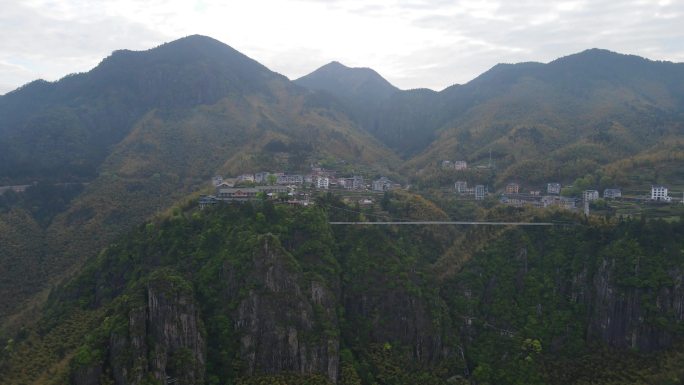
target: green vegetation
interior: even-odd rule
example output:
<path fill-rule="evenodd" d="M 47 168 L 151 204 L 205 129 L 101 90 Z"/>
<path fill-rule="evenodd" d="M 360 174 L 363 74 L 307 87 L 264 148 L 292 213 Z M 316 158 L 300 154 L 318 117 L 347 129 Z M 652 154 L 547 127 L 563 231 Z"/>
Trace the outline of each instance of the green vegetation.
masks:
<path fill-rule="evenodd" d="M 54 289 L 37 325 L 6 338 L 0 362 L 0 377 L 14 383 L 48 384 L 53 379 L 77 378 L 97 374 L 106 382 L 126 367 L 128 373 L 150 374 L 134 349 L 129 357 L 111 358 L 114 351 L 142 336 L 168 354 L 166 373 L 198 373 L 206 384 L 328 384 L 328 359 L 334 358 L 340 384 L 442 384 L 475 381 L 479 384 L 614 383 L 637 384 L 653 379 L 680 378 L 684 354 L 677 342 L 684 336 L 683 324 L 673 306 L 684 261 L 681 221 L 582 221 L 568 214 L 557 213 L 543 219 L 577 223 L 571 226 L 548 228 L 469 229 L 398 227 L 329 227 L 327 220 L 356 220 L 361 215 L 332 196 L 322 196 L 316 208 L 295 208 L 264 203 L 223 205 L 199 212 L 190 206 L 171 211 L 166 218 L 142 225 L 110 246 L 65 285 Z M 446 215 L 424 198 L 403 193 L 389 195 L 385 207 L 388 214 L 413 217 Z M 191 317 L 178 341 L 199 341 L 194 344 L 175 345 L 173 334 L 156 334 L 155 327 L 174 324 L 176 317 Z M 295 356 L 288 356 L 292 341 L 310 353 L 311 366 L 303 374 Z M 275 360 L 248 342 L 256 339 L 285 357 Z M 147 317 L 148 331 L 136 331 L 132 320 Z M 496 208 L 486 215 L 509 215 Z M 159 310 L 151 311 L 150 303 L 159 303 Z M 631 359 L 640 364 L 625 367 Z"/>
<path fill-rule="evenodd" d="M 310 105 L 308 94 L 284 78 L 218 41 L 200 36 L 192 36 L 143 52 L 117 51 L 90 72 L 69 76 L 55 83 L 35 82 L 0 98 L 0 185 L 39 182 L 23 194 L 6 193 L 0 196 L 0 227 L 14 227 L 0 236 L 6 243 L 0 244 L 0 259 L 3 263 L 0 282 L 2 296 L 9 299 L 0 305 L 0 330 L 8 327 L 9 318 L 19 315 L 18 305 L 38 300 L 42 292 L 58 282 L 120 235 L 191 194 L 203 189 L 214 174 L 237 174 L 258 170 L 300 170 L 321 159 L 335 159 L 353 169 L 359 164 L 374 165 L 374 169 L 385 170 L 397 162 L 397 158 L 370 135 L 354 126 L 341 112 Z M 90 182 L 82 191 L 67 182 Z M 38 229 L 22 215 L 24 211 L 39 225 Z"/>
<path fill-rule="evenodd" d="M 71 201 L 79 194 L 83 191 L 83 185 L 78 183 L 65 185 L 58 185 L 44 182 L 40 182 L 30 186 L 23 192 L 19 193 L 9 190 L 0 195 L 0 214 L 4 214 L 13 209 L 18 209 L 23 210 L 29 213 L 31 217 L 44 227 L 48 226 L 54 217 L 68 208 Z"/>
<path fill-rule="evenodd" d="M 0 384 L 115 383 L 158 384 L 164 374 L 183 384 L 326 384 L 337 378 L 343 385 L 678 383 L 684 378 L 682 299 L 682 205 L 637 206 L 624 201 L 597 201 L 591 209 L 600 215 L 588 219 L 568 213 L 499 207 L 493 198 L 473 204 L 452 194 L 455 179 L 489 186 L 491 191 L 515 180 L 526 190 L 554 181 L 571 184 L 570 193 L 619 186 L 627 196 L 640 195 L 652 183 L 666 184 L 679 194 L 684 188 L 681 132 L 682 66 L 592 50 L 544 64 L 498 65 L 468 84 L 436 92 L 425 90 L 399 91 L 370 69 L 349 69 L 335 63 L 296 82 L 314 91 L 305 90 L 212 38 L 192 36 L 143 52 L 117 51 L 88 73 L 68 76 L 54 84 L 38 80 L 0 98 L 0 185 L 38 182 L 23 193 L 6 192 L 0 198 Z M 409 182 L 421 195 L 400 191 L 383 195 L 378 210 L 346 205 L 332 195 L 320 196 L 313 208 L 278 207 L 266 201 L 196 210 L 194 202 L 212 175 L 272 170 L 306 170 L 314 162 L 344 174 L 386 175 Z M 403 219 L 541 220 L 572 224 L 553 228 L 330 227 L 328 220 L 375 220 L 388 217 Z M 441 170 L 444 159 L 469 161 L 468 171 Z"/>

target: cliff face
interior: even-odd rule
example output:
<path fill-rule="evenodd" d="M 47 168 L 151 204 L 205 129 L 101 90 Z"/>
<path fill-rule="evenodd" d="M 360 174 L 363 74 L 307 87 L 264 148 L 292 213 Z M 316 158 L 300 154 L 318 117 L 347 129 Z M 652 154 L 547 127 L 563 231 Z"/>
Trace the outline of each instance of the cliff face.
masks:
<path fill-rule="evenodd" d="M 494 331 L 514 342 L 515 337 L 538 339 L 546 351 L 563 352 L 573 349 L 580 350 L 589 346 L 604 345 L 622 351 L 655 352 L 670 348 L 681 338 L 684 325 L 684 276 L 681 244 L 674 227 L 661 223 L 627 223 L 611 228 L 594 228 L 583 234 L 576 230 L 561 230 L 550 232 L 531 232 L 509 231 L 472 260 L 450 284 L 459 295 L 449 303 L 455 317 L 463 317 L 466 321 L 461 330 L 471 345 L 481 344 L 487 333 Z"/>
<path fill-rule="evenodd" d="M 595 354 L 629 354 L 640 359 L 676 346 L 684 330 L 684 284 L 681 224 L 638 222 L 555 229 L 508 229 L 480 235 L 491 240 L 449 277 L 434 280 L 434 255 L 441 251 L 410 230 L 342 229 L 333 234 L 320 212 L 264 207 L 259 211 L 246 205 L 235 205 L 187 218 L 177 218 L 141 229 L 131 241 L 118 243 L 101 255 L 102 260 L 60 297 L 62 301 L 100 312 L 102 324 L 75 354 L 70 374 L 73 385 L 118 384 L 142 384 L 173 379 L 179 384 L 222 383 L 272 383 L 288 375 L 305 382 L 313 378 L 332 383 L 440 384 L 448 378 L 464 376 L 478 383 L 561 383 L 593 366 Z M 570 370 L 562 376 L 556 367 Z"/>
<path fill-rule="evenodd" d="M 281 248 L 276 238 L 266 235 L 253 257 L 249 275 L 238 278 L 231 266 L 226 266 L 226 276 L 239 279 L 241 288 L 249 288 L 246 295 L 240 299 L 237 308 L 232 314 L 240 343 L 240 357 L 246 365 L 246 375 L 258 373 L 273 374 L 283 372 L 296 372 L 304 374 L 320 373 L 325 375 L 333 382 L 337 382 L 339 366 L 339 337 L 335 295 L 321 282 L 305 278 L 296 260 Z M 238 296 L 239 292 L 232 292 L 230 296 Z"/>
<path fill-rule="evenodd" d="M 594 295 L 590 304 L 591 310 L 588 331 L 588 339 L 596 337 L 614 347 L 637 349 L 648 352 L 670 347 L 674 339 L 676 326 L 684 321 L 684 274 L 678 269 L 666 272 L 664 278 L 669 282 L 655 287 L 639 287 L 620 285 L 616 277 L 617 263 L 616 259 L 603 259 L 592 282 L 585 282 L 588 287 L 593 286 Z"/>
<path fill-rule="evenodd" d="M 101 334 L 107 334 L 101 342 L 91 344 L 88 358 L 73 368 L 71 378 L 75 385 L 99 384 L 102 378 L 111 378 L 116 385 L 141 384 L 151 380 L 165 381 L 174 379 L 176 384 L 202 384 L 206 376 L 208 343 L 218 350 L 229 353 L 213 357 L 213 367 L 237 368 L 232 375 L 238 377 L 284 373 L 314 374 L 326 376 L 334 384 L 339 378 L 340 335 L 337 309 L 339 302 L 338 294 L 329 288 L 335 282 L 327 282 L 321 276 L 304 271 L 299 261 L 281 246 L 277 237 L 267 234 L 245 243 L 251 245 L 246 255 L 222 261 L 218 276 L 209 279 L 215 298 L 206 298 L 175 270 L 167 268 L 155 268 L 143 287 L 122 292 L 118 298 L 122 303 L 115 312 L 120 319 L 103 322 Z M 217 336 L 205 330 L 203 324 L 219 318 L 228 322 L 219 334 L 231 334 L 226 341 L 206 341 Z M 200 310 L 199 303 L 204 300 L 212 303 Z M 95 294 L 96 303 L 102 302 L 103 295 Z"/>
<path fill-rule="evenodd" d="M 343 302 L 347 326 L 342 332 L 347 341 L 364 344 L 387 344 L 402 352 L 403 360 L 419 367 L 428 367 L 449 357 L 452 349 L 447 340 L 456 334 L 449 330 L 451 323 L 445 302 L 440 297 L 437 283 L 433 280 L 426 280 L 423 271 L 430 265 L 418 253 L 423 253 L 422 234 L 411 232 L 393 234 L 375 229 L 365 229 L 348 233 L 347 249 L 341 250 L 345 263 L 343 270 L 344 289 Z"/>
<path fill-rule="evenodd" d="M 399 343 L 403 346 L 409 348 L 407 359 L 419 363 L 434 363 L 449 356 L 449 350 L 444 340 L 445 329 L 443 324 L 440 324 L 439 312 L 435 313 L 425 299 L 402 290 L 395 290 L 384 295 L 376 292 L 360 293 L 346 297 L 345 311 L 351 321 L 360 325 L 352 331 L 359 334 L 364 331 L 364 324 L 367 328 L 367 337 L 370 343 Z"/>
<path fill-rule="evenodd" d="M 110 373 L 116 385 L 141 384 L 151 380 L 163 381 L 171 380 L 180 385 L 191 385 L 204 382 L 206 348 L 201 320 L 189 285 L 180 278 L 161 273 L 153 275 L 144 291 L 141 302 L 131 306 L 123 323 L 115 326 L 112 330 L 106 344 L 107 349 L 102 361 L 80 367 L 71 375 L 74 385 L 98 384 L 103 372 Z"/>

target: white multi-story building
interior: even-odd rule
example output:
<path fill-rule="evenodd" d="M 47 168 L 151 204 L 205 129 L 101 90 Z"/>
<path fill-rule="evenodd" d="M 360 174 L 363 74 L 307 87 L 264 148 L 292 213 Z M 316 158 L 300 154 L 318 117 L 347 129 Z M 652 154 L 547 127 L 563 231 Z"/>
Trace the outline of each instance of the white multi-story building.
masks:
<path fill-rule="evenodd" d="M 484 185 L 476 185 L 475 188 L 475 199 L 478 200 L 484 200 L 484 198 L 486 194 L 486 190 Z"/>
<path fill-rule="evenodd" d="M 463 170 L 467 169 L 467 162 L 462 160 L 457 161 L 453 162 L 453 168 L 456 170 Z"/>
<path fill-rule="evenodd" d="M 220 176 L 214 176 L 212 179 L 212 183 L 214 187 L 221 185 L 223 182 L 223 178 Z"/>
<path fill-rule="evenodd" d="M 328 177 L 321 176 L 317 176 L 315 180 L 316 180 L 316 188 L 319 189 L 328 189 L 329 187 L 330 181 Z"/>
<path fill-rule="evenodd" d="M 668 196 L 668 188 L 663 186 L 660 186 L 652 185 L 651 190 L 651 200 L 668 202 L 672 199 Z"/>
<path fill-rule="evenodd" d="M 585 190 L 583 193 L 583 200 L 588 202 L 593 201 L 599 199 L 599 194 L 597 190 Z"/>
<path fill-rule="evenodd" d="M 547 193 L 550 194 L 560 194 L 561 188 L 561 184 L 559 183 L 548 183 L 547 186 Z"/>
<path fill-rule="evenodd" d="M 456 192 L 457 192 L 462 194 L 467 192 L 467 182 L 465 181 L 457 181 L 455 182 L 455 186 Z"/>

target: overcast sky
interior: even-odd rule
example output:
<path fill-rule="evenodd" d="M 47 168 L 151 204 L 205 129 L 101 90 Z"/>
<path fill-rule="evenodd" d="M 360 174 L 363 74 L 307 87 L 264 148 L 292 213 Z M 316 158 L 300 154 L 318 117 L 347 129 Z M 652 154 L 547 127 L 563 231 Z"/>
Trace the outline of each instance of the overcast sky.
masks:
<path fill-rule="evenodd" d="M 222 41 L 293 80 L 335 59 L 349 66 L 371 67 L 402 89 L 425 87 L 439 90 L 455 83 L 465 83 L 499 62 L 547 61 L 594 47 L 643 56 L 651 59 L 684 62 L 684 0 L 639 1 L 615 0 L 567 1 L 486 0 L 204 0 L 0 0 L 0 95 L 34 79 L 56 80 L 67 74 L 88 71 L 116 49 L 142 50 L 191 34 L 207 35 Z"/>

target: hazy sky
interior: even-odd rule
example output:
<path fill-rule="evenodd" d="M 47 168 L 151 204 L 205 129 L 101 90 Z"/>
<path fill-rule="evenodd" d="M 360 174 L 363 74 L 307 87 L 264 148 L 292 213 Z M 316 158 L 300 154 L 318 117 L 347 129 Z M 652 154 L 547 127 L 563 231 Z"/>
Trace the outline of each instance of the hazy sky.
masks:
<path fill-rule="evenodd" d="M 293 80 L 332 60 L 351 66 L 371 67 L 400 88 L 428 87 L 438 90 L 455 83 L 465 83 L 499 62 L 546 61 L 595 47 L 657 59 L 684 62 L 684 0 L 638 1 L 612 0 L 570 1 L 482 0 L 222 0 L 0 0 L 0 95 L 36 78 L 56 80 L 69 73 L 88 71 L 115 49 L 145 49 L 191 34 L 204 34 L 218 39 Z"/>

